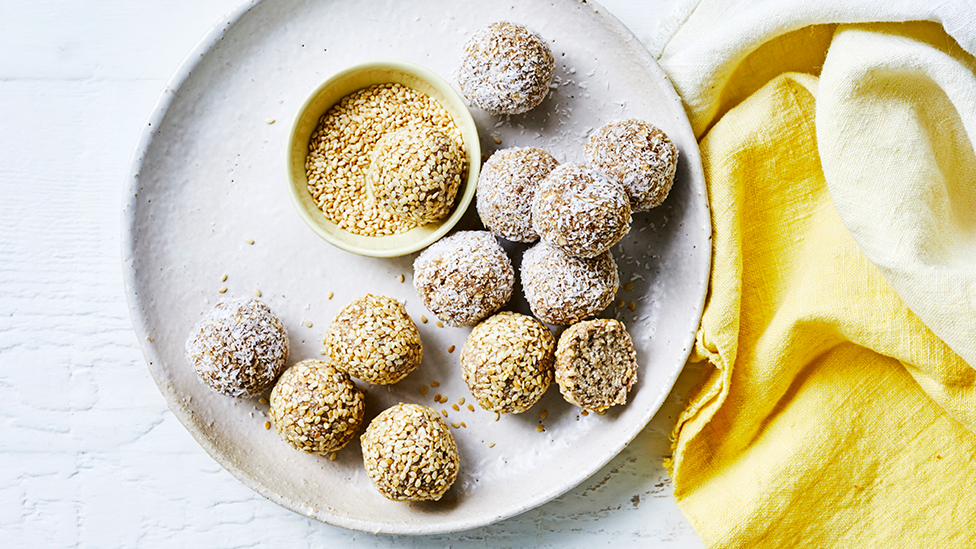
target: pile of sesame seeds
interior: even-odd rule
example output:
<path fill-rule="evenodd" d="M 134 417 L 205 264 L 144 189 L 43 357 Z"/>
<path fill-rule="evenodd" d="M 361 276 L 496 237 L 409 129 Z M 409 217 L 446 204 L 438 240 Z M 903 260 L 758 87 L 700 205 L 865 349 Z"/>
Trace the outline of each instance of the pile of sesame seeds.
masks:
<path fill-rule="evenodd" d="M 553 380 L 553 355 L 555 348 L 555 340 L 549 329 L 539 321 L 531 317 L 511 312 L 501 312 L 480 323 L 472 330 L 461 351 L 462 376 L 479 405 L 486 410 L 504 413 L 520 413 L 526 411 L 541 398 Z"/>
<path fill-rule="evenodd" d="M 386 135 L 404 128 L 433 129 L 447 136 L 463 158 L 464 146 L 461 134 L 448 112 L 434 100 L 425 94 L 396 83 L 387 83 L 369 87 L 345 97 L 322 117 L 311 138 L 306 163 L 308 188 L 318 207 L 326 217 L 344 230 L 366 236 L 381 236 L 401 233 L 418 226 L 418 222 L 402 218 L 379 207 L 368 195 L 366 178 L 377 143 Z"/>
<path fill-rule="evenodd" d="M 347 374 L 339 371 L 326 362 L 317 360 L 305 360 L 289 368 L 279 379 L 271 393 L 269 413 L 280 436 L 295 448 L 308 453 L 322 454 L 335 451 L 346 445 L 354 436 L 362 422 L 365 409 L 364 395 L 354 385 Z"/>
<path fill-rule="evenodd" d="M 404 501 L 439 500 L 453 484 L 458 474 L 459 462 L 457 447 L 449 428 L 435 410 L 425 406 L 401 403 L 380 413 L 370 424 L 361 438 L 365 469 L 368 476 L 379 492 L 391 500 Z"/>
<path fill-rule="evenodd" d="M 398 382 L 420 365 L 423 353 L 419 330 L 407 313 L 402 303 L 390 297 L 369 295 L 355 300 L 340 311 L 330 325 L 324 338 L 325 350 L 338 369 L 370 383 L 386 385 Z"/>

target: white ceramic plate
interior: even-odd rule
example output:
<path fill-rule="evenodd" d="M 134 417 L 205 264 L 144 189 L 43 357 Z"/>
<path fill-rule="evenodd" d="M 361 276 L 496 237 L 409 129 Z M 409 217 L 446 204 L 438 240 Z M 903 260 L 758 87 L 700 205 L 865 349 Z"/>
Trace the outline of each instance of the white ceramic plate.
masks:
<path fill-rule="evenodd" d="M 462 530 L 492 523 L 544 503 L 580 483 L 623 449 L 659 409 L 690 351 L 706 290 L 710 258 L 709 218 L 698 151 L 679 98 L 648 52 L 619 22 L 593 2 L 569 0 L 509 3 L 449 0 L 403 1 L 333 1 L 266 0 L 245 5 L 218 24 L 177 72 L 150 119 L 134 157 L 124 200 L 123 259 L 130 310 L 151 372 L 174 413 L 209 454 L 249 487 L 291 510 L 338 526 L 371 532 L 425 534 Z M 555 384 L 529 412 L 495 421 L 491 412 L 449 408 L 462 397 L 473 402 L 459 374 L 458 353 L 470 329 L 438 328 L 412 288 L 412 256 L 393 259 L 364 258 L 335 249 L 308 229 L 293 209 L 286 191 L 283 158 L 290 121 L 308 93 L 330 74 L 350 64 L 373 58 L 400 58 L 423 65 L 451 80 L 464 41 L 480 26 L 501 19 L 523 23 L 548 40 L 557 60 L 557 87 L 540 107 L 524 116 L 494 117 L 473 108 L 486 155 L 500 147 L 535 145 L 547 149 L 561 162 L 581 162 L 585 137 L 603 122 L 622 117 L 641 117 L 665 129 L 681 151 L 677 180 L 665 206 L 635 216 L 631 232 L 613 251 L 622 275 L 620 299 L 637 305 L 606 311 L 627 323 L 638 350 L 639 378 L 627 405 L 587 417 L 563 401 Z M 256 399 L 238 400 L 211 392 L 184 361 L 183 344 L 192 324 L 220 298 L 253 295 L 257 288 L 291 333 L 291 363 L 320 356 L 322 334 L 338 308 L 369 291 L 401 299 L 416 322 L 423 314 L 431 321 L 420 326 L 424 347 L 424 364 L 395 387 L 368 387 L 366 420 L 399 401 L 422 403 L 449 410 L 449 421 L 464 421 L 467 427 L 454 430 L 463 467 L 456 484 L 439 503 L 398 503 L 386 500 L 368 484 L 357 440 L 338 453 L 336 461 L 295 451 L 264 426 L 267 408 Z M 441 384 L 422 397 L 419 388 L 435 380 Z M 434 405 L 435 392 L 449 397 L 450 404 Z M 508 246 L 517 265 L 523 246 Z M 471 213 L 458 227 L 468 228 L 477 221 Z M 524 302 L 516 298 L 510 307 L 527 313 Z"/>

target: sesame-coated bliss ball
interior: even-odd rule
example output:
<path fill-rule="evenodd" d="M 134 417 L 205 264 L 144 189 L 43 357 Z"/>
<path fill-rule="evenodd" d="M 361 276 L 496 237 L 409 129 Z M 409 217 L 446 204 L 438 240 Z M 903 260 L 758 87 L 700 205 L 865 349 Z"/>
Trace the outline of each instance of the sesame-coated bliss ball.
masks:
<path fill-rule="evenodd" d="M 570 256 L 541 241 L 524 253 L 521 265 L 521 279 L 525 297 L 534 315 L 545 322 L 558 325 L 567 325 L 598 314 L 611 304 L 619 284 L 619 276 L 615 262 L 609 250 L 593 258 L 578 258 Z"/>
<path fill-rule="evenodd" d="M 500 312 L 475 326 L 462 348 L 461 357 L 462 376 L 472 394 L 483 409 L 503 413 L 520 413 L 526 411 L 545 393 L 552 381 L 555 340 L 548 327 L 531 317 L 512 312 Z"/>
<path fill-rule="evenodd" d="M 282 323 L 263 302 L 252 299 L 241 298 L 217 302 L 194 326 L 185 344 L 185 357 L 202 380 L 212 389 L 226 395 L 236 397 L 246 397 L 258 394 L 269 388 L 283 369 L 289 353 L 288 336 Z"/>
<path fill-rule="evenodd" d="M 427 248 L 414 262 L 414 284 L 417 292 L 426 307 L 446 324 L 454 327 L 473 325 L 497 310 L 511 298 L 514 282 L 514 271 L 510 260 L 494 236 L 486 231 L 462 231 L 441 240 Z"/>
<path fill-rule="evenodd" d="M 340 310 L 328 328 L 324 341 L 326 351 L 336 368 L 369 383 L 384 385 L 397 383 L 420 365 L 422 358 L 422 346 L 419 331 L 402 304 L 392 297 L 368 295 L 353 301 Z"/>
<path fill-rule="evenodd" d="M 275 385 L 270 397 L 270 416 L 279 435 L 292 446 L 304 452 L 319 454 L 335 451 L 343 447 L 352 439 L 362 422 L 365 408 L 363 393 L 354 385 L 347 374 L 339 371 L 325 361 L 305 360 L 286 370 Z"/>
<path fill-rule="evenodd" d="M 551 172 L 536 191 L 532 206 L 532 225 L 542 240 L 575 257 L 590 258 L 599 255 L 614 245 L 630 230 L 631 212 L 628 196 L 621 184 L 588 167 L 580 165 L 562 165 Z"/>
<path fill-rule="evenodd" d="M 662 130 L 647 122 L 637 119 L 608 122 L 591 135 L 585 147 L 584 155 L 588 164 L 622 183 L 630 198 L 631 209 L 635 212 L 646 211 L 663 203 L 672 187 L 678 160 L 678 150 L 670 139 Z"/>
<path fill-rule="evenodd" d="M 534 242 L 539 236 L 531 226 L 531 205 L 537 188 L 541 182 L 552 170 L 558 166 L 558 162 L 547 152 L 537 148 L 510 148 L 496 151 L 482 167 L 478 181 L 476 206 L 481 220 L 493 234 L 514 242 Z"/>
<path fill-rule="evenodd" d="M 475 32 L 465 44 L 459 71 L 459 83 L 464 95 L 476 105 L 493 114 L 520 114 L 528 111 L 540 104 L 548 93 L 554 70 L 554 57 L 548 45 L 539 37 L 521 25 L 502 21 L 489 24 Z"/>
<path fill-rule="evenodd" d="M 433 222 L 445 217 L 450 211 L 464 172 L 464 156 L 458 145 L 443 133 L 433 128 L 421 126 L 411 126 L 396 131 L 385 136 L 377 143 L 366 179 L 370 195 L 381 209 L 403 219 L 422 224 Z"/>
<path fill-rule="evenodd" d="M 637 359 L 631 338 L 623 324 L 615 319 L 596 319 L 575 324 L 561 334 L 556 353 L 555 378 L 566 401 L 587 410 L 600 412 L 614 405 L 626 403 L 627 394 L 637 379 Z"/>
<path fill-rule="evenodd" d="M 401 403 L 380 413 L 369 425 L 361 438 L 363 457 L 367 475 L 380 493 L 389 499 L 399 501 L 439 500 L 456 480 L 459 464 L 457 447 L 448 427 L 435 410 L 421 405 Z"/>

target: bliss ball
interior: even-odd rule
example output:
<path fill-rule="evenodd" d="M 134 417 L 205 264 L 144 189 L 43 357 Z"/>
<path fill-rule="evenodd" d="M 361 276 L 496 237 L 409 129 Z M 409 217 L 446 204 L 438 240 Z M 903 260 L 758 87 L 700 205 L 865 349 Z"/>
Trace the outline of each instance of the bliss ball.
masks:
<path fill-rule="evenodd" d="M 543 241 L 574 257 L 589 258 L 596 257 L 611 248 L 630 230 L 631 212 L 628 195 L 621 184 L 608 178 L 599 172 L 581 165 L 562 165 L 553 170 L 540 185 L 535 194 L 532 206 L 532 225 Z"/>
<path fill-rule="evenodd" d="M 520 273 L 525 297 L 534 315 L 545 322 L 557 325 L 567 325 L 598 314 L 611 304 L 619 285 L 618 270 L 609 250 L 593 258 L 579 258 L 570 256 L 545 243 L 538 243 L 524 253 Z"/>
<path fill-rule="evenodd" d="M 472 394 L 483 409 L 503 413 L 520 413 L 526 411 L 541 398 L 552 382 L 555 340 L 548 327 L 531 317 L 512 312 L 500 312 L 475 326 L 462 348 L 461 357 L 462 376 Z"/>
<path fill-rule="evenodd" d="M 289 353 L 289 343 L 287 333 L 282 323 L 263 302 L 252 299 L 241 298 L 218 302 L 194 325 L 185 344 L 185 355 L 188 363 L 194 368 L 201 380 L 214 390 L 231 397 L 246 397 L 258 394 L 269 388 L 283 369 Z"/>
<path fill-rule="evenodd" d="M 486 231 L 462 231 L 437 242 L 421 253 L 414 263 L 414 284 L 417 292 L 426 307 L 446 324 L 454 327 L 473 325 L 502 307 L 511 298 L 514 282 L 514 271 L 510 260 L 493 235 Z"/>
<path fill-rule="evenodd" d="M 511 148 L 496 151 L 482 167 L 478 181 L 476 207 L 482 222 L 494 234 L 513 242 L 535 242 L 539 236 L 531 226 L 531 207 L 535 192 L 541 182 L 559 164 L 550 154 L 538 148 Z"/>
<path fill-rule="evenodd" d="M 420 127 L 407 127 L 388 134 L 379 140 L 373 153 L 366 179 L 368 192 L 379 208 L 399 218 L 423 224 L 439 220 L 449 213 L 453 204 L 464 173 L 464 154 L 452 139 L 443 133 L 432 128 Z"/>
<path fill-rule="evenodd" d="M 628 393 L 637 379 L 637 367 L 636 354 L 630 336 L 621 322 L 611 319 L 596 319 L 575 324 L 561 334 L 556 353 L 555 377 L 561 392 L 567 402 L 585 409 L 598 412 L 605 410 L 611 406 L 626 403 Z"/>
<path fill-rule="evenodd" d="M 540 104 L 548 93 L 554 71 L 554 57 L 548 45 L 539 37 L 521 25 L 503 21 L 489 24 L 475 32 L 465 44 L 458 77 L 461 90 L 472 103 L 493 114 L 520 114 L 528 111 Z"/>
<path fill-rule="evenodd" d="M 316 454 L 328 453 L 341 449 L 351 440 L 362 423 L 365 407 L 364 395 L 353 383 L 348 375 L 339 371 L 327 362 L 316 360 L 305 360 L 287 369 L 274 386 L 270 399 L 270 417 L 281 438 L 300 451 Z"/>
<path fill-rule="evenodd" d="M 397 383 L 420 365 L 422 358 L 422 346 L 419 331 L 402 304 L 393 298 L 369 294 L 346 305 L 335 317 L 327 330 L 324 342 L 326 351 L 337 369 L 372 384 L 387 385 Z"/>
<path fill-rule="evenodd" d="M 621 183 L 630 197 L 631 210 L 635 212 L 647 211 L 663 203 L 672 187 L 678 160 L 678 150 L 669 138 L 663 131 L 649 123 L 636 119 L 611 122 L 601 127 L 589 137 L 584 153 L 587 163 Z"/>
<path fill-rule="evenodd" d="M 375 488 L 387 498 L 396 501 L 440 500 L 456 479 L 459 468 L 459 458 L 456 444 L 448 427 L 435 410 L 421 405 L 401 403 L 380 413 L 370 424 L 361 438 L 362 450 L 366 472 Z"/>

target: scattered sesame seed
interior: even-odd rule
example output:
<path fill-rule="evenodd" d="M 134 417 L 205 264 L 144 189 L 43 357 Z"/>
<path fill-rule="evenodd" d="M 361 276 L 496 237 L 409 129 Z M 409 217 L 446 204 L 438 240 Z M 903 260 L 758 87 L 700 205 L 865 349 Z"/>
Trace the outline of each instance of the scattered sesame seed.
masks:
<path fill-rule="evenodd" d="M 268 118 L 267 120 L 266 118 L 266 123 L 270 125 L 271 124 L 275 123 L 275 119 L 273 118 Z"/>
<path fill-rule="evenodd" d="M 271 428 L 271 424 L 270 421 L 265 421 L 264 426 L 265 429 L 268 430 Z"/>
<path fill-rule="evenodd" d="M 420 388 L 420 394 L 424 395 L 428 393 L 429 389 L 426 385 Z"/>
<path fill-rule="evenodd" d="M 338 453 L 334 452 L 330 454 L 329 459 L 331 461 L 335 461 L 336 457 L 337 459 L 337 454 Z"/>
<path fill-rule="evenodd" d="M 399 282 L 402 283 L 405 281 L 405 278 L 403 274 L 402 273 L 397 276 Z"/>
<path fill-rule="evenodd" d="M 488 442 L 488 447 L 491 448 L 492 448 L 496 445 L 495 444 L 494 442 L 490 442 L 489 444 Z"/>
<path fill-rule="evenodd" d="M 428 322 L 427 318 L 423 315 L 421 315 L 420 318 L 422 323 L 426 324 Z"/>
<path fill-rule="evenodd" d="M 466 398 L 463 397 L 459 398 L 458 403 L 459 405 L 463 405 L 465 403 L 465 399 Z"/>
<path fill-rule="evenodd" d="M 438 320 L 436 323 L 436 324 L 438 327 L 443 328 L 444 326 L 444 324 L 442 322 Z"/>
<path fill-rule="evenodd" d="M 438 393 L 432 398 L 436 401 L 434 402 L 439 402 L 441 397 L 442 396 Z"/>
<path fill-rule="evenodd" d="M 328 354 L 328 351 L 323 349 L 324 350 L 320 350 L 320 355 L 324 355 L 323 356 Z"/>
<path fill-rule="evenodd" d="M 629 291 L 633 289 L 633 284 L 627 284 L 623 287 L 625 291 Z"/>
<path fill-rule="evenodd" d="M 455 347 L 456 346 L 452 345 L 448 348 L 448 351 L 449 353 L 453 353 L 455 349 Z"/>
<path fill-rule="evenodd" d="M 461 427 L 463 428 L 467 428 L 467 427 L 464 421 L 460 422 Z"/>
<path fill-rule="evenodd" d="M 221 282 L 223 282 L 227 280 L 228 276 L 227 274 L 223 274 L 221 278 Z"/>
<path fill-rule="evenodd" d="M 459 411 L 460 408 L 459 407 L 457 404 L 452 404 L 452 409 L 456 411 Z"/>
<path fill-rule="evenodd" d="M 252 245 L 254 244 L 254 240 L 252 239 L 248 238 L 244 240 L 250 245 Z"/>
<path fill-rule="evenodd" d="M 543 432 L 545 429 L 544 425 L 538 425 L 536 429 L 537 432 Z"/>
<path fill-rule="evenodd" d="M 441 413 L 445 418 L 448 417 L 448 413 L 446 409 L 442 409 L 441 412 Z"/>
<path fill-rule="evenodd" d="M 475 410 L 474 406 L 471 404 L 467 404 L 466 408 L 467 407 L 471 412 L 474 412 Z"/>
<path fill-rule="evenodd" d="M 547 410 L 542 410 L 540 414 L 540 418 L 541 420 L 545 420 L 547 417 Z"/>
<path fill-rule="evenodd" d="M 437 381 L 431 381 L 430 384 L 433 387 L 437 387 L 441 384 Z"/>
<path fill-rule="evenodd" d="M 597 415 L 602 416 L 606 414 L 606 410 L 599 410 L 601 411 L 597 411 Z"/>
<path fill-rule="evenodd" d="M 634 311 L 636 306 L 634 301 L 631 301 L 629 304 L 629 309 L 632 311 Z"/>
<path fill-rule="evenodd" d="M 617 308 L 623 308 L 626 304 L 626 302 L 622 300 L 621 300 L 617 302 Z"/>
<path fill-rule="evenodd" d="M 448 398 L 446 396 L 442 396 L 440 402 L 441 403 L 446 403 L 448 402 Z"/>
<path fill-rule="evenodd" d="M 494 421 L 498 421 L 500 418 L 500 413 L 496 411 L 494 414 Z"/>
<path fill-rule="evenodd" d="M 460 424 L 457 422 L 450 422 L 451 426 L 455 428 L 460 428 Z"/>
<path fill-rule="evenodd" d="M 583 410 L 581 413 L 582 416 L 588 416 L 589 414 L 590 413 L 586 410 Z"/>
<path fill-rule="evenodd" d="M 314 325 L 312 323 L 309 319 L 305 319 L 304 318 L 303 323 L 306 327 L 310 328 Z"/>
<path fill-rule="evenodd" d="M 255 288 L 254 291 L 255 295 L 258 297 L 262 297 L 262 293 L 259 289 Z"/>
<path fill-rule="evenodd" d="M 262 397 L 260 398 L 259 399 L 259 403 L 262 404 L 269 404 L 269 402 L 266 398 Z"/>
<path fill-rule="evenodd" d="M 334 294 L 332 291 L 330 291 L 327 296 L 327 299 L 331 300 L 333 298 Z"/>
<path fill-rule="evenodd" d="M 495 135 L 491 135 L 492 139 L 495 144 L 501 144 L 501 140 L 499 136 Z"/>
<path fill-rule="evenodd" d="M 227 292 L 227 287 L 225 286 L 218 288 L 218 293 L 220 293 L 222 294 Z"/>

